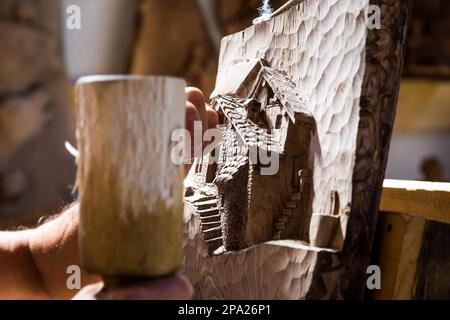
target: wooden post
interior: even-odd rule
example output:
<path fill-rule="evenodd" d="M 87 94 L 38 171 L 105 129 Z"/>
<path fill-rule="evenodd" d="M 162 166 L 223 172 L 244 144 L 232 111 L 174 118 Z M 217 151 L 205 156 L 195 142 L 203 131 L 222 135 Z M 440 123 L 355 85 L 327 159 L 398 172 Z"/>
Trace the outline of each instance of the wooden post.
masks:
<path fill-rule="evenodd" d="M 174 163 L 170 158 L 172 148 L 171 135 L 174 129 L 184 128 L 185 83 L 181 79 L 161 77 L 125 76 L 94 76 L 82 78 L 76 86 L 77 114 L 77 134 L 79 151 L 77 180 L 80 196 L 80 239 L 82 263 L 88 271 L 104 276 L 107 281 L 163 276 L 178 272 L 182 259 L 182 211 L 183 167 Z"/>
<path fill-rule="evenodd" d="M 381 282 L 381 290 L 373 290 L 371 298 L 377 300 L 409 300 L 413 298 L 417 270 L 417 266 L 421 250 L 426 222 L 424 218 L 399 213 L 389 212 L 384 212 L 379 218 L 376 242 L 378 242 L 372 255 L 376 259 L 375 262 L 380 268 L 382 273 Z"/>

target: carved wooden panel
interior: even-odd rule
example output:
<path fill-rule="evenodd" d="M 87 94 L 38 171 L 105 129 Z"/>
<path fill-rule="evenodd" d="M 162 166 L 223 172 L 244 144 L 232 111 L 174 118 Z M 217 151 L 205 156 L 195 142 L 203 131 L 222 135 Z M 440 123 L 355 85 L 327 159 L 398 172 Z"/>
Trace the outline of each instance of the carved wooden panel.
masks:
<path fill-rule="evenodd" d="M 186 212 L 187 231 L 185 271 L 194 284 L 199 298 L 291 298 L 361 298 L 364 281 L 365 269 L 369 261 L 371 244 L 397 98 L 400 73 L 402 68 L 405 31 L 411 1 L 379 0 L 370 2 L 380 6 L 383 18 L 381 30 L 367 30 L 365 22 L 365 10 L 370 1 L 339 0 L 325 1 L 310 0 L 281 15 L 223 39 L 217 83 L 229 77 L 234 65 L 262 57 L 271 68 L 287 75 L 307 102 L 306 106 L 314 118 L 316 127 L 312 140 L 312 181 L 313 195 L 311 221 L 303 221 L 309 231 L 309 237 L 303 241 L 275 241 L 252 246 L 247 249 L 210 256 L 200 233 L 199 216 L 189 203 Z M 283 192 L 269 187 L 265 189 L 267 193 Z"/>

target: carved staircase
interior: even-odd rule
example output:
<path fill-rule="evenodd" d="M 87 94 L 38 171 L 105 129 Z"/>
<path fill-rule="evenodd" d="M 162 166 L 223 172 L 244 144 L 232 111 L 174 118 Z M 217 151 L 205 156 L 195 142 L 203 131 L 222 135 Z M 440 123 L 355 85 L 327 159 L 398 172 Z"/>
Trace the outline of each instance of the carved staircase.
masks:
<path fill-rule="evenodd" d="M 212 252 L 214 251 L 223 245 L 222 231 L 221 216 L 219 210 L 219 203 L 216 196 L 211 196 L 207 197 L 204 197 L 198 202 L 193 203 L 197 209 L 197 212 L 200 216 L 202 236 L 206 243 L 209 251 Z"/>
<path fill-rule="evenodd" d="M 296 192 L 291 195 L 291 196 L 289 200 L 286 204 L 284 209 L 282 209 L 282 213 L 281 213 L 276 221 L 275 225 L 274 230 L 273 240 L 280 240 L 282 232 L 286 229 L 286 224 L 291 218 L 294 213 L 295 209 L 297 208 L 300 203 L 301 198 L 301 194 L 300 192 Z"/>

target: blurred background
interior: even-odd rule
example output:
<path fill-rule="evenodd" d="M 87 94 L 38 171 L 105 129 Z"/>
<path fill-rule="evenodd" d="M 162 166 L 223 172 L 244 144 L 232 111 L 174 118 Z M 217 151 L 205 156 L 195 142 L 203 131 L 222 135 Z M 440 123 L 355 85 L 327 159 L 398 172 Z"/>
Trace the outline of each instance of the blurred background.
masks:
<path fill-rule="evenodd" d="M 224 35 L 236 32 L 250 25 L 252 20 L 258 16 L 259 1 L 234 0 L 67 0 L 0 0 L 0 107 L 0 230 L 32 226 L 42 217 L 60 212 L 64 206 L 74 201 L 73 187 L 76 167 L 73 158 L 64 148 L 65 140 L 75 145 L 74 133 L 73 85 L 80 76 L 92 74 L 155 74 L 179 76 L 187 79 L 189 85 L 200 87 L 207 94 L 211 93 L 215 82 L 220 40 Z M 273 8 L 279 7 L 284 1 L 272 0 Z"/>
<path fill-rule="evenodd" d="M 0 0 L 0 132 L 0 230 L 33 224 L 44 215 L 55 213 L 75 198 L 72 192 L 75 170 L 74 160 L 64 148 L 64 141 L 74 142 L 74 121 L 72 91 L 73 83 L 82 75 L 119 73 L 175 75 L 185 78 L 190 85 L 199 87 L 208 95 L 214 87 L 220 41 L 222 36 L 239 31 L 249 25 L 258 14 L 259 1 L 251 0 Z M 450 19 L 450 0 L 416 0 L 408 43 L 405 69 L 386 178 L 443 181 L 450 181 Z M 69 29 L 67 23 L 74 17 L 73 4 L 80 8 L 81 29 Z M 286 1 L 271 0 L 272 7 L 276 9 Z"/>
<path fill-rule="evenodd" d="M 189 85 L 200 87 L 208 96 L 214 88 L 220 42 L 223 36 L 244 29 L 257 17 L 260 0 L 0 0 L 0 230 L 17 229 L 34 225 L 42 217 L 60 212 L 64 206 L 75 200 L 73 189 L 76 168 L 73 157 L 64 149 L 65 140 L 75 145 L 73 94 L 73 85 L 80 76 L 92 74 L 158 74 L 178 76 L 187 79 Z M 409 35 L 405 68 L 386 176 L 387 178 L 438 181 L 450 181 L 450 0 L 416 0 Z M 447 257 L 441 265 L 449 267 L 450 227 L 441 223 L 428 222 L 423 236 L 429 248 L 441 248 L 422 260 L 441 260 Z M 381 219 L 380 228 L 388 227 L 386 232 L 391 232 L 393 223 Z M 285 0 L 271 0 L 274 10 L 283 4 Z M 80 29 L 74 28 L 77 17 L 80 21 Z M 425 275 L 430 272 L 424 267 L 421 272 Z M 444 291 L 450 295 L 450 285 Z M 450 274 L 444 267 L 443 274 Z M 430 287 L 426 281 L 422 287 Z"/>

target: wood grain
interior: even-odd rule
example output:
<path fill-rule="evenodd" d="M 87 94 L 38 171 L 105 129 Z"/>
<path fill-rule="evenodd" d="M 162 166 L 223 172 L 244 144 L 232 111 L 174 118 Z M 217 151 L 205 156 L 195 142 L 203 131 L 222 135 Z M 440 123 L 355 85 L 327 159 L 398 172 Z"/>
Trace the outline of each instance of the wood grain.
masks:
<path fill-rule="evenodd" d="M 450 223 L 450 183 L 428 182 L 416 181 L 394 180 L 385 180 L 383 186 L 383 191 L 380 206 L 380 210 L 401 213 L 407 213 L 428 220 Z"/>
<path fill-rule="evenodd" d="M 314 270 L 319 257 L 325 254 L 329 255 L 328 250 L 313 250 L 300 241 L 274 241 L 253 246 L 241 251 L 231 252 L 216 256 L 209 256 L 205 241 L 201 237 L 200 221 L 195 208 L 191 204 L 185 203 L 185 259 L 182 272 L 187 275 L 194 286 L 196 299 L 242 299 L 246 300 L 259 299 L 304 299 L 307 295 L 313 279 Z"/>
<path fill-rule="evenodd" d="M 426 222 L 425 219 L 404 214 L 388 212 L 383 212 L 379 220 L 379 229 L 377 234 L 377 238 L 380 242 L 377 247 L 378 254 L 375 261 L 382 271 L 381 284 L 381 290 L 377 290 L 373 291 L 372 299 L 381 300 L 408 300 L 413 299 L 417 268 L 424 232 Z"/>

